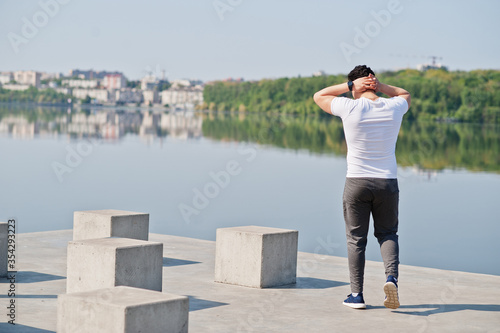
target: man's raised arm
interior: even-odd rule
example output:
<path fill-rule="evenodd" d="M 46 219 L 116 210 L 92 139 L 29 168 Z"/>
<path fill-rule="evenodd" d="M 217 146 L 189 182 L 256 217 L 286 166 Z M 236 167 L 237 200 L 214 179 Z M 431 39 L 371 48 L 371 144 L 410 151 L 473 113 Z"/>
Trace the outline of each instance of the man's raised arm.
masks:
<path fill-rule="evenodd" d="M 331 114 L 331 105 L 333 98 L 334 98 L 349 91 L 348 84 L 346 83 L 342 83 L 340 84 L 334 85 L 323 89 L 315 93 L 313 97 L 315 102 L 320 108 L 326 112 Z M 376 89 L 376 85 L 375 80 L 371 77 L 363 77 L 357 79 L 353 81 L 352 91 L 357 92 L 363 92 L 369 89 Z"/>
<path fill-rule="evenodd" d="M 389 96 L 389 97 L 393 97 L 398 96 L 404 98 L 407 102 L 409 108 L 410 106 L 411 96 L 409 92 L 404 89 L 397 87 L 385 84 L 382 83 L 377 80 L 377 91 Z"/>
<path fill-rule="evenodd" d="M 347 82 L 340 84 L 334 85 L 323 89 L 315 93 L 313 97 L 316 104 L 323 110 L 328 113 L 332 113 L 331 110 L 331 105 L 333 98 L 337 97 L 337 96 L 348 92 L 349 90 Z"/>

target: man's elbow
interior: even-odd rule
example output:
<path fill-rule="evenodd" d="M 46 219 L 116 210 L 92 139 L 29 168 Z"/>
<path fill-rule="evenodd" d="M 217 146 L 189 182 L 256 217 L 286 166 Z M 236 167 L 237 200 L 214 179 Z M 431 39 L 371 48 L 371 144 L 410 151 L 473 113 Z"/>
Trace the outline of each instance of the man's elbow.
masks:
<path fill-rule="evenodd" d="M 407 92 L 407 93 L 400 96 L 403 97 L 407 102 L 409 108 L 410 106 L 411 101 L 411 97 L 410 93 Z"/>
<path fill-rule="evenodd" d="M 315 103 L 319 105 L 319 101 L 321 100 L 321 96 L 323 96 L 318 92 L 317 92 L 313 95 L 313 99 Z"/>

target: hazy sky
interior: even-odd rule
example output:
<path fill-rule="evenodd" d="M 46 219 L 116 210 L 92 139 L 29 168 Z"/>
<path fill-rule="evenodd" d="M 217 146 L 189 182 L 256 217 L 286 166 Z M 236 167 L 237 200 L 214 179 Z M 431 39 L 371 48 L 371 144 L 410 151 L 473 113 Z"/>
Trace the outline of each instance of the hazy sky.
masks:
<path fill-rule="evenodd" d="M 222 79 L 228 77 L 241 77 L 248 79 L 307 76 L 320 69 L 332 74 L 346 73 L 357 64 L 367 64 L 375 70 L 397 69 L 430 61 L 424 57 L 434 55 L 443 57 L 442 62 L 452 70 L 468 70 L 480 68 L 500 69 L 500 45 L 498 35 L 500 28 L 500 0 L 456 1 L 411 1 L 407 0 L 393 1 L 359 0 L 355 1 L 297 0 L 113 0 L 0 0 L 0 71 L 27 69 L 65 73 L 72 68 L 123 71 L 129 79 L 138 79 L 151 70 L 159 76 L 164 69 L 168 78 L 198 78 L 204 80 Z"/>

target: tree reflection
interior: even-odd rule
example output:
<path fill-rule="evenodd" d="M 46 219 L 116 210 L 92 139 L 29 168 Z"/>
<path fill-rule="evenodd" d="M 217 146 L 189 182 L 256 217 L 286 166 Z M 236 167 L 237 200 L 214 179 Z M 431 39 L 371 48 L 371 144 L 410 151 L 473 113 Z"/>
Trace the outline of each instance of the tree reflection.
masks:
<path fill-rule="evenodd" d="M 316 154 L 345 156 L 347 150 L 341 121 L 338 118 L 326 115 L 291 115 L 264 113 L 211 112 L 205 113 L 172 113 L 119 109 L 69 109 L 38 107 L 24 107 L 9 105 L 0 105 L 0 133 L 25 138 L 33 138 L 37 136 L 58 134 L 67 135 L 73 138 L 92 137 L 111 140 L 119 140 L 126 135 L 137 135 L 150 140 L 166 136 L 184 140 L 197 139 L 203 136 L 217 140 L 250 142 L 293 150 L 304 150 Z M 412 122 L 405 119 L 403 123 L 396 148 L 398 164 L 404 167 L 415 167 L 421 170 L 464 169 L 475 171 L 500 172 L 500 126 L 457 123 Z"/>
<path fill-rule="evenodd" d="M 398 164 L 403 167 L 414 166 L 420 169 L 442 170 L 446 168 L 457 169 L 463 168 L 473 171 L 479 171 L 500 172 L 500 126 L 456 123 L 440 123 L 414 122 L 404 121 L 400 132 L 396 150 Z M 337 155 L 344 156 L 347 150 L 341 121 L 335 117 L 309 116 L 291 116 L 264 114 L 252 114 L 242 115 L 227 113 L 212 113 L 204 116 L 202 128 L 204 136 L 219 140 L 250 141 L 261 144 L 297 150 L 306 150 L 312 153 Z"/>

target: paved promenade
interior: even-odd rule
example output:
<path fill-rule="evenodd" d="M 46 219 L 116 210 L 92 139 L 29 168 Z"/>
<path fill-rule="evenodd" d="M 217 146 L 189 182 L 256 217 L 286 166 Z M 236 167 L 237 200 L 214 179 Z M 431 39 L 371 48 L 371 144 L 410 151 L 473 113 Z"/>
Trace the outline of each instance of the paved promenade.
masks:
<path fill-rule="evenodd" d="M 297 284 L 274 289 L 257 289 L 221 284 L 213 282 L 215 242 L 150 233 L 150 240 L 164 242 L 163 292 L 190 296 L 189 329 L 190 333 L 203 332 L 231 333 L 240 332 L 326 332 L 479 332 L 500 333 L 500 276 L 484 275 L 401 265 L 400 270 L 400 299 L 402 306 L 396 310 L 386 309 L 383 305 L 384 294 L 382 288 L 385 281 L 382 262 L 367 262 L 365 277 L 365 300 L 368 306 L 367 310 L 353 310 L 342 305 L 342 301 L 349 292 L 346 258 L 316 255 L 300 252 L 298 258 Z M 66 245 L 72 238 L 72 230 L 17 234 L 18 264 L 19 271 L 16 275 L 16 327 L 6 324 L 9 282 L 3 278 L 0 282 L 0 332 L 22 332 L 32 333 L 55 332 L 57 295 L 66 292 Z"/>

